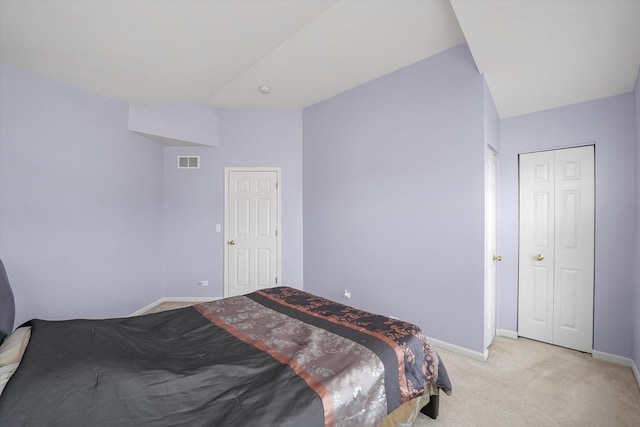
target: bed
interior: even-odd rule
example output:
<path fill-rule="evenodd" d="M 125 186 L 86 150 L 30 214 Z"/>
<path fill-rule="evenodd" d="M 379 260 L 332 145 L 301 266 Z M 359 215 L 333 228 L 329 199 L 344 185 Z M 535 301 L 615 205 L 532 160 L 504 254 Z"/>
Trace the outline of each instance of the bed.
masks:
<path fill-rule="evenodd" d="M 6 383 L 0 395 L 0 421 L 11 426 L 275 426 L 409 426 L 420 410 L 434 419 L 438 414 L 439 392 L 451 393 L 451 385 L 444 365 L 419 328 L 409 323 L 366 312 L 289 287 L 268 288 L 250 294 L 213 301 L 175 310 L 134 317 L 96 320 L 82 319 L 59 321 L 33 320 L 12 332 L 15 312 L 13 297 L 4 268 L 0 260 L 0 343 L 0 373 Z"/>

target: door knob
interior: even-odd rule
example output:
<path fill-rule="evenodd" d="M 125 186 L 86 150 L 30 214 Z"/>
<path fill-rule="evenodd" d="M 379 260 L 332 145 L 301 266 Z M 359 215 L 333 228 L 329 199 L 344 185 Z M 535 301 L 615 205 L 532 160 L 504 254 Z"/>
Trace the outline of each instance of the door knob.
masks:
<path fill-rule="evenodd" d="M 227 242 L 229 246 L 230 245 L 235 245 L 235 241 L 233 240 L 231 240 Z"/>
<path fill-rule="evenodd" d="M 494 261 L 502 261 L 502 257 L 500 256 L 494 255 L 493 258 Z"/>
<path fill-rule="evenodd" d="M 544 255 L 542 254 L 538 254 L 535 256 L 536 260 L 541 261 L 544 259 Z"/>

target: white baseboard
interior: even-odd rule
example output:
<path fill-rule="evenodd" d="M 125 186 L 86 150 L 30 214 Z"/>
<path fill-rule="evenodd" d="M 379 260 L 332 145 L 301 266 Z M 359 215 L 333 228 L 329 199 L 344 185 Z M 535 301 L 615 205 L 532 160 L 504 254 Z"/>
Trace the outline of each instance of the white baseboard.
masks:
<path fill-rule="evenodd" d="M 496 336 L 500 336 L 512 339 L 517 339 L 518 335 L 517 331 L 513 331 L 504 329 L 496 329 Z"/>
<path fill-rule="evenodd" d="M 609 353 L 593 350 L 592 353 L 592 357 L 595 359 L 604 361 L 632 368 L 634 364 L 633 360 L 629 358 L 616 355 Z"/>
<path fill-rule="evenodd" d="M 482 361 L 486 361 L 488 357 L 488 350 L 485 350 L 484 353 L 479 352 L 475 351 L 462 347 L 432 338 L 428 337 L 429 342 L 435 347 L 450 351 L 470 358 L 476 360 Z"/>
<path fill-rule="evenodd" d="M 640 389 L 640 370 L 639 370 L 637 365 L 636 365 L 635 361 L 632 361 L 632 369 L 634 373 L 637 384 Z"/>
<path fill-rule="evenodd" d="M 128 316 L 131 317 L 141 315 L 156 306 L 163 303 L 168 302 L 191 302 L 189 301 L 198 302 L 204 302 L 216 300 L 223 297 L 163 297 L 155 301 L 136 311 Z"/>

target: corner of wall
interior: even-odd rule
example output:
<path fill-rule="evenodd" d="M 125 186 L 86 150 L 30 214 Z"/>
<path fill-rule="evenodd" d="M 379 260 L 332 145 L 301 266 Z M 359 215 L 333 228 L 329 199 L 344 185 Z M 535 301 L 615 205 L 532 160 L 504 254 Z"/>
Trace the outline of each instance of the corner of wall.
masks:
<path fill-rule="evenodd" d="M 483 107 L 484 117 L 484 131 L 485 143 L 493 149 L 496 153 L 500 153 L 500 118 L 493 98 L 485 78 L 482 74 L 483 87 L 484 109 Z"/>

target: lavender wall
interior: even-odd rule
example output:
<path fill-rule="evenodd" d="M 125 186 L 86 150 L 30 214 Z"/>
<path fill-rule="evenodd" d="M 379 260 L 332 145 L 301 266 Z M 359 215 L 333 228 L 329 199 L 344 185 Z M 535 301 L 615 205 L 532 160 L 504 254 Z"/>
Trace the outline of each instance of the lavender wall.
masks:
<path fill-rule="evenodd" d="M 518 273 L 517 268 L 518 234 L 518 154 L 528 152 L 591 144 L 595 144 L 596 180 L 595 287 L 594 316 L 594 349 L 625 357 L 632 357 L 632 332 L 634 313 L 634 256 L 636 243 L 633 231 L 636 227 L 634 178 L 635 158 L 634 115 L 633 94 L 626 94 L 502 120 L 499 189 L 499 246 L 504 260 L 498 271 L 499 328 L 517 331 L 517 307 Z"/>
<path fill-rule="evenodd" d="M 127 130 L 128 105 L 82 91 L 5 66 L 0 67 L 0 255 L 5 263 L 15 293 L 18 324 L 30 318 L 103 317 L 125 315 L 161 296 L 162 164 L 163 149 L 158 145 Z"/>
<path fill-rule="evenodd" d="M 344 288 L 352 291 L 349 304 L 385 315 L 391 314 L 420 325 L 429 336 L 483 353 L 484 295 L 484 151 L 483 81 L 465 44 L 363 85 L 306 109 L 303 114 L 304 133 L 304 290 L 338 300 Z"/>
<path fill-rule="evenodd" d="M 301 289 L 303 276 L 302 237 L 302 112 L 298 110 L 220 110 L 220 147 L 187 147 L 167 148 L 165 153 L 164 196 L 164 254 L 163 259 L 165 283 L 164 294 L 170 296 L 224 296 L 223 274 L 224 233 L 215 233 L 215 225 L 219 223 L 224 231 L 224 167 L 267 166 L 281 168 L 282 244 L 282 275 L 280 283 Z M 176 159 L 177 155 L 197 155 L 201 157 L 201 169 L 176 169 Z M 197 287 L 199 280 L 209 280 L 209 287 Z"/>
<path fill-rule="evenodd" d="M 18 322 L 33 318 L 108 317 L 126 315 L 162 296 L 223 296 L 223 233 L 215 233 L 215 224 L 224 225 L 224 166 L 277 166 L 282 170 L 282 283 L 302 288 L 302 114 L 300 110 L 219 110 L 219 147 L 164 147 L 127 129 L 129 105 L 85 92 L 8 67 L 3 66 L 1 74 L 0 192 L 0 255 L 5 262 L 16 294 Z M 201 155 L 201 169 L 177 170 L 177 155 Z M 209 280 L 209 287 L 196 286 L 199 280 Z"/>
<path fill-rule="evenodd" d="M 635 151 L 636 155 L 635 166 L 636 209 L 635 213 L 636 223 L 636 237 L 635 280 L 635 305 L 634 310 L 635 316 L 633 330 L 634 349 L 633 356 L 636 365 L 636 369 L 640 369 L 640 69 L 636 80 L 634 93 L 635 109 Z M 638 370 L 635 375 L 638 375 Z"/>

